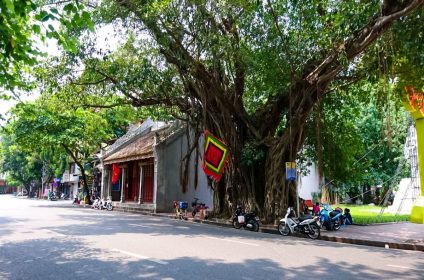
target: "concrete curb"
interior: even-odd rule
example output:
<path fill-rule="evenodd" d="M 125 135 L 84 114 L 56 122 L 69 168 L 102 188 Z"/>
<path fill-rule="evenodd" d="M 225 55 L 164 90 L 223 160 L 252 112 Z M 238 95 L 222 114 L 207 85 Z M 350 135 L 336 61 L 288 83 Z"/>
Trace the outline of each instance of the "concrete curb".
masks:
<path fill-rule="evenodd" d="M 326 241 L 343 243 L 359 245 L 379 247 L 389 249 L 399 249 L 403 250 L 422 251 L 424 252 L 424 245 L 408 243 L 385 242 L 381 241 L 361 239 L 357 239 L 344 237 L 329 236 L 323 235 L 322 234 L 321 239 Z"/>
<path fill-rule="evenodd" d="M 358 245 L 378 247 L 389 249 L 397 249 L 419 251 L 424 251 L 424 245 L 408 243 L 390 242 L 379 241 L 363 239 L 343 237 L 333 236 L 329 236 L 321 233 L 320 240 L 342 243 Z M 269 226 L 262 226 L 259 231 L 265 233 L 270 234 L 274 234 L 278 235 L 280 234 L 278 230 Z M 230 223 L 225 224 L 213 221 L 192 220 L 195 222 L 214 225 L 228 227 L 232 227 Z"/>
<path fill-rule="evenodd" d="M 424 252 L 424 245 L 418 244 L 409 243 L 389 242 L 380 241 L 363 239 L 343 237 L 333 236 L 329 236 L 321 232 L 320 240 L 332 242 L 351 244 L 358 245 L 377 247 L 389 249 L 398 249 L 405 250 L 420 251 Z M 205 224 L 223 227 L 232 228 L 232 224 L 218 220 L 203 220 L 194 218 L 187 218 L 186 221 L 196 223 Z M 177 219 L 175 215 L 158 213 L 137 211 L 127 211 L 120 209 L 116 209 L 117 212 L 121 212 L 138 214 L 147 216 L 164 217 L 162 218 Z M 259 232 L 270 234 L 275 234 L 280 235 L 276 227 L 268 226 L 261 225 Z M 81 207 L 83 205 L 75 205 Z"/>

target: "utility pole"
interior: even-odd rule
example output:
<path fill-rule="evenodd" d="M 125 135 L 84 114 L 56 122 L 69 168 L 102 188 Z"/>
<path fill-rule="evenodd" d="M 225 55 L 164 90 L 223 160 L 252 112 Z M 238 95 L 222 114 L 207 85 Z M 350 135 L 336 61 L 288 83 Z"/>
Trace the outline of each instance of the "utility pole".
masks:
<path fill-rule="evenodd" d="M 44 179 L 46 172 L 45 162 L 43 161 L 42 171 L 41 186 L 41 193 L 39 194 L 39 198 L 42 198 L 44 193 Z"/>

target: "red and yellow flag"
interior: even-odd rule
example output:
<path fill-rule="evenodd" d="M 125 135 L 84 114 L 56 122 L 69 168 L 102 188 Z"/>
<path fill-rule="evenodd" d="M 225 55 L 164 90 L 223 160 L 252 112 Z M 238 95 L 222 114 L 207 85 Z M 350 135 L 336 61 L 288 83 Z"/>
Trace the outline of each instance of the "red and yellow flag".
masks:
<path fill-rule="evenodd" d="M 206 130 L 204 133 L 205 142 L 203 159 L 202 163 L 202 167 L 206 175 L 210 176 L 213 180 L 218 181 L 220 180 L 224 171 L 226 164 L 228 160 L 229 150 L 225 143 Z"/>

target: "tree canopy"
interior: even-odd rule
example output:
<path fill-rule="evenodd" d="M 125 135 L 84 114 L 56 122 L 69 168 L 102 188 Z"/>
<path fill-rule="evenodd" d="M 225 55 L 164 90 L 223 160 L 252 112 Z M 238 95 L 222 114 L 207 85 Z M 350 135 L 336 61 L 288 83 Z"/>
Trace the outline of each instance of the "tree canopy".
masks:
<path fill-rule="evenodd" d="M 13 135 L 5 135 L 1 135 L 0 150 L 0 170 L 6 173 L 8 183 L 12 185 L 20 185 L 25 187 L 29 194 L 31 184 L 37 182 L 41 178 L 42 168 L 42 162 L 35 152 L 33 153 L 23 148 L 15 142 Z"/>
<path fill-rule="evenodd" d="M 296 160 L 306 140 L 313 137 L 308 131 L 314 132 L 316 140 L 332 139 L 348 146 L 341 151 L 333 150 L 333 156 L 343 156 L 346 167 L 354 162 L 361 147 L 360 137 L 352 137 L 348 134 L 359 129 L 350 116 L 355 113 L 354 109 L 339 109 L 345 106 L 344 89 L 364 79 L 377 86 L 382 74 L 387 81 L 393 81 L 398 87 L 422 77 L 422 52 L 415 45 L 423 35 L 423 0 L 397 1 L 393 0 L 377 1 L 311 1 L 306 4 L 299 1 L 283 0 L 247 1 L 176 0 L 172 1 L 146 0 L 107 0 L 101 2 L 100 6 L 90 10 L 94 22 L 99 25 L 111 24 L 126 33 L 128 39 L 115 53 L 100 49 L 88 40 L 77 50 L 60 59 L 41 76 L 40 83 L 48 94 L 78 99 L 90 107 L 106 108 L 124 104 L 140 107 L 164 108 L 166 113 L 185 120 L 199 130 L 208 129 L 226 142 L 230 146 L 231 157 L 224 180 L 219 181 L 214 208 L 216 212 L 227 213 L 232 205 L 238 203 L 259 208 L 264 218 L 271 219 L 282 214 L 287 205 L 295 203 L 295 190 L 284 178 L 284 162 Z M 328 157 L 326 163 L 322 160 L 326 173 L 343 178 L 341 165 L 330 167 Z M 311 140 L 319 155 L 328 156 L 324 145 Z M 360 91 L 361 98 L 378 101 L 365 91 Z M 328 124 L 338 124 L 339 132 L 324 127 Z M 404 70 L 412 66 L 416 69 L 407 74 Z M 314 125 L 324 130 L 309 129 Z"/>
<path fill-rule="evenodd" d="M 98 152 L 102 143 L 105 143 L 122 135 L 125 131 L 128 124 L 138 116 L 136 110 L 129 108 L 122 108 L 103 110 L 91 108 L 87 109 L 62 106 L 63 102 L 55 98 L 47 98 L 43 97 L 31 103 L 19 104 L 13 108 L 11 112 L 12 116 L 5 128 L 6 139 L 13 139 L 14 144 L 30 154 L 37 155 L 37 159 L 43 162 L 56 175 L 62 175 L 69 162 L 74 162 L 81 170 L 86 193 L 88 194 L 87 176 L 90 172 L 94 153 Z"/>
<path fill-rule="evenodd" d="M 40 49 L 42 43 L 50 39 L 55 40 L 62 46 L 65 51 L 71 51 L 76 52 L 78 44 L 78 36 L 83 28 L 93 29 L 93 24 L 90 16 L 88 12 L 84 11 L 84 7 L 91 4 L 75 0 L 64 1 L 28 0 L 4 0 L 0 2 L 0 89 L 14 91 L 17 89 L 32 89 L 31 77 L 32 67 L 36 65 L 40 58 L 46 55 Z M 7 98 L 10 97 L 3 92 L 1 97 Z M 59 23 L 59 27 L 55 27 Z"/>

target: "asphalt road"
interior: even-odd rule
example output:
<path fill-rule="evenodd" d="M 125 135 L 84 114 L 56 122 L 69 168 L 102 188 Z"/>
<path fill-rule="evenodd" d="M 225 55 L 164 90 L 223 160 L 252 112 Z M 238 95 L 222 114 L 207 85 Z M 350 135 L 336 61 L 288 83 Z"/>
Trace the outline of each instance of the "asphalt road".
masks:
<path fill-rule="evenodd" d="M 286 237 L 193 223 L 177 220 L 116 212 L 110 212 L 73 207 L 70 201 L 41 201 L 0 195 L 0 279 L 215 279 L 396 279 L 424 279 L 424 256 L 423 252 L 396 250 L 336 243 L 292 237 Z"/>

